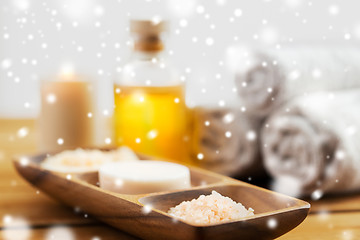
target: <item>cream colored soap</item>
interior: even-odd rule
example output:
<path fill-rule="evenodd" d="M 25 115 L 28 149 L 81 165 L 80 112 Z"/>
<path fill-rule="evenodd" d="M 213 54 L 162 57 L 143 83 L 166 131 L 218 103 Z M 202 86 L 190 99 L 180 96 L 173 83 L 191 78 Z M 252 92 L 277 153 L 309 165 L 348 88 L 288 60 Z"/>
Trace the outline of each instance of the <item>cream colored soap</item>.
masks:
<path fill-rule="evenodd" d="M 190 172 L 188 168 L 182 165 L 168 162 L 144 160 L 143 161 L 129 162 L 116 162 L 108 163 L 102 166 L 99 171 L 99 177 L 100 187 L 106 190 L 126 194 L 140 194 L 165 191 L 189 188 L 190 186 Z"/>
<path fill-rule="evenodd" d="M 138 161 L 139 159 L 133 151 L 129 147 L 123 146 L 115 150 L 107 151 L 103 151 L 95 149 L 83 149 L 79 148 L 74 150 L 67 150 L 46 158 L 41 164 L 42 168 L 52 171 L 66 173 L 81 173 L 98 171 L 101 166 L 109 162 L 124 161 Z"/>

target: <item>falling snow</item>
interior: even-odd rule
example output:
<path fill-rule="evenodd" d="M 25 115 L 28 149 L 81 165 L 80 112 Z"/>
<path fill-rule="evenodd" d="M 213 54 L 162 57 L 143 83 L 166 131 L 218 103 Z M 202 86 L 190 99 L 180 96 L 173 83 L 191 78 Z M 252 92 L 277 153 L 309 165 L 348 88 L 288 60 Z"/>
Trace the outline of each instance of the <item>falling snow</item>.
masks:
<path fill-rule="evenodd" d="M 212 46 L 214 43 L 214 39 L 210 37 L 206 38 L 206 41 L 205 41 L 208 46 Z"/>
<path fill-rule="evenodd" d="M 196 0 L 170 0 L 161 2 L 164 11 L 171 16 L 171 26 L 166 54 L 170 56 L 182 74 L 179 78 L 186 83 L 186 100 L 174 98 L 173 103 L 178 104 L 190 103 L 194 106 L 210 103 L 221 108 L 235 105 L 242 118 L 251 111 L 251 106 L 238 101 L 238 94 L 245 89 L 251 89 L 251 84 L 244 81 L 235 87 L 233 83 L 234 72 L 252 65 L 248 55 L 243 63 L 228 64 L 224 56 L 226 51 L 241 43 L 269 48 L 275 51 L 279 51 L 286 47 L 309 42 L 317 44 L 338 43 L 347 46 L 357 45 L 360 40 L 360 22 L 356 22 L 358 12 L 349 10 L 355 7 L 355 3 L 316 2 L 297 0 L 274 1 L 270 0 L 246 3 L 226 0 L 218 0 L 213 3 Z M 111 99 L 112 89 L 111 82 L 127 70 L 122 67 L 129 57 L 129 50 L 133 43 L 129 39 L 128 19 L 137 15 L 136 11 L 127 6 L 134 3 L 116 0 L 116 4 L 91 0 L 72 0 L 39 2 L 27 0 L 14 0 L 6 2 L 1 10 L 0 41 L 3 50 L 0 54 L 0 97 L 0 116 L 6 115 L 11 110 L 17 116 L 35 117 L 41 107 L 37 97 L 41 79 L 54 77 L 63 61 L 72 60 L 77 64 L 62 72 L 83 74 L 104 86 L 99 96 L 99 110 L 86 113 L 88 118 L 98 118 L 97 113 L 106 117 L 111 117 L 113 103 Z M 300 80 L 306 73 L 314 82 L 326 78 L 326 69 L 319 66 L 311 66 L 305 74 L 301 69 L 301 63 L 294 62 L 292 71 L 288 73 L 288 78 L 293 81 Z M 3 218 L 5 240 L 14 239 L 7 227 L 15 223 L 24 225 L 23 235 L 14 238 L 28 238 L 27 220 L 6 214 Z M 46 239 L 74 239 L 74 234 L 64 227 L 57 226 L 46 232 Z M 19 126 L 8 140 L 27 139 L 33 135 L 29 127 Z M 247 141 L 255 143 L 262 138 L 259 130 L 254 128 L 244 130 L 243 136 Z M 343 132 L 348 138 L 357 136 L 359 132 L 357 124 L 349 122 L 343 126 Z M 222 123 L 229 127 L 239 119 L 233 114 L 227 114 L 222 119 Z M 334 157 L 336 161 L 346 161 L 349 156 L 345 149 L 338 149 Z M 350 230 L 343 230 L 338 239 L 355 239 L 355 233 Z M 162 134 L 154 128 L 148 132 L 144 141 L 155 139 Z M 271 97 L 278 92 L 276 88 L 264 84 L 262 91 Z M 279 63 L 271 58 L 261 63 L 264 71 Z M 51 93 L 45 96 L 47 103 L 56 106 L 58 100 L 55 94 Z M 311 193 L 311 199 L 320 200 L 325 194 L 320 188 Z M 163 18 L 160 10 L 150 17 L 154 24 L 158 24 Z M 209 129 L 216 126 L 216 122 L 210 123 L 212 118 L 200 123 L 203 128 Z M 228 130 L 220 133 L 227 138 L 235 139 L 236 131 Z M 112 144 L 112 139 L 107 134 L 98 139 L 103 144 Z M 270 219 L 266 225 L 271 229 L 278 228 L 277 219 Z M 150 77 L 144 81 L 147 86 L 156 85 L 157 79 Z M 144 3 L 149 10 L 156 5 L 158 1 L 148 0 Z M 152 210 L 151 206 L 145 205 L 142 210 L 143 214 L 149 214 Z M 29 164 L 29 159 L 23 157 L 19 162 L 24 167 Z M 287 179 L 286 183 L 288 188 L 296 185 L 296 181 Z M 197 159 L 205 161 L 203 153 L 193 153 Z M 56 141 L 58 145 L 65 145 L 65 140 L 60 136 Z M 137 96 L 136 100 L 141 103 L 146 103 L 144 96 Z M 135 136 L 132 141 L 141 144 L 143 140 Z M 334 93 L 328 93 L 328 100 L 334 100 Z M 328 126 L 332 123 L 325 119 L 321 122 Z M 160 63 L 160 69 L 167 69 L 165 63 Z M 343 71 L 352 74 L 352 68 L 347 68 Z M 285 108 L 286 113 L 294 112 L 292 108 Z M 115 94 L 121 93 L 120 88 L 115 88 Z M 0 152 L 0 160 L 4 158 L 5 153 Z M 259 13 L 258 9 L 266 9 L 265 13 Z M 91 240 L 100 240 L 99 236 L 94 236 Z M 159 63 L 159 59 L 153 59 L 153 63 Z M 268 125 L 263 125 L 267 130 L 272 128 Z M 9 107 L 1 105 L 10 102 Z M 137 77 L 134 71 L 130 76 Z M 105 93 L 106 85 L 110 90 Z M 70 181 L 72 175 L 66 175 Z M 118 187 L 123 184 L 117 181 Z M 304 92 L 304 97 L 310 93 Z M 336 183 L 342 180 L 336 179 Z M 221 155 L 222 151 L 216 153 Z"/>
<path fill-rule="evenodd" d="M 59 145 L 63 145 L 64 141 L 62 138 L 58 138 L 57 141 L 57 142 Z"/>
<path fill-rule="evenodd" d="M 142 213 L 146 215 L 150 213 L 152 210 L 152 206 L 147 204 L 148 205 L 144 205 L 142 208 Z"/>
<path fill-rule="evenodd" d="M 323 195 L 323 191 L 321 190 L 316 190 L 311 194 L 311 198 L 314 200 L 319 200 Z"/>
<path fill-rule="evenodd" d="M 45 240 L 55 240 L 60 239 L 75 240 L 75 237 L 71 229 L 65 226 L 53 226 L 55 227 L 51 227 L 46 233 Z"/>
<path fill-rule="evenodd" d="M 267 222 L 267 224 L 268 228 L 273 229 L 275 229 L 277 227 L 278 223 L 276 219 L 272 218 L 270 218 Z"/>

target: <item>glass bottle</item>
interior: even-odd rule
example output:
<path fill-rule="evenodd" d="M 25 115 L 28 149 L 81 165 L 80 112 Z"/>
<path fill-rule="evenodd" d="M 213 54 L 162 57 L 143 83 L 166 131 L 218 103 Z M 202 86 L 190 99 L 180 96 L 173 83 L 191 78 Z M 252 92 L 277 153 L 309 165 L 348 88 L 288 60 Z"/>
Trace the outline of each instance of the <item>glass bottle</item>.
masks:
<path fill-rule="evenodd" d="M 176 72 L 163 57 L 163 47 L 162 35 L 165 31 L 167 26 L 166 22 L 155 23 L 151 21 L 141 20 L 132 20 L 130 24 L 130 30 L 134 38 L 134 46 L 132 54 L 131 61 L 123 67 L 122 76 L 115 82 L 114 89 L 115 103 L 114 116 L 116 141 L 117 145 L 126 145 L 136 151 L 145 154 L 178 161 L 186 161 L 187 157 L 187 109 L 185 103 L 185 96 L 184 85 L 177 76 Z"/>

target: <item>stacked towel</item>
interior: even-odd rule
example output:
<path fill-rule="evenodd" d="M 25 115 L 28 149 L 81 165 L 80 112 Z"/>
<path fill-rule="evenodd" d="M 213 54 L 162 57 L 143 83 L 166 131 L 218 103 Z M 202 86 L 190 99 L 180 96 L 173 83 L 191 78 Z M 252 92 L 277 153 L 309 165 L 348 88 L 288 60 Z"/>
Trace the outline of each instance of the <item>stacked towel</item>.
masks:
<path fill-rule="evenodd" d="M 254 49 L 240 46 L 229 48 L 227 55 L 229 67 L 237 74 L 235 81 L 240 99 L 249 112 L 260 117 L 266 117 L 282 104 L 296 96 L 300 96 L 305 95 L 311 92 L 326 90 L 330 91 L 355 87 L 360 87 L 360 49 L 354 48 L 346 48 L 342 49 L 301 47 L 293 48 L 283 48 L 275 50 L 265 49 Z"/>
<path fill-rule="evenodd" d="M 257 133 L 257 129 L 259 129 L 259 124 L 255 122 L 250 122 L 243 113 L 235 108 L 203 107 L 197 107 L 193 109 L 193 141 L 191 153 L 196 165 L 200 166 L 219 173 L 231 176 L 248 177 L 260 172 L 263 170 L 259 154 L 259 147 Z"/>
<path fill-rule="evenodd" d="M 264 161 L 265 167 L 275 179 L 273 186 L 275 190 L 296 196 L 303 196 L 310 195 L 315 199 L 326 193 L 347 192 L 360 189 L 360 90 L 349 90 L 346 91 L 315 93 L 292 100 L 272 115 L 262 129 L 262 138 Z"/>

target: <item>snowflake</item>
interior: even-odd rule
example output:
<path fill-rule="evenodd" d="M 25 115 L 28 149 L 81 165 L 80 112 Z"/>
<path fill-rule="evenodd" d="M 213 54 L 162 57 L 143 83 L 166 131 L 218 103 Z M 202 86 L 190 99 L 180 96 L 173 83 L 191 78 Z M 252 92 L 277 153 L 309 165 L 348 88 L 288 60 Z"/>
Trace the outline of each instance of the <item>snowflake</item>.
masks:
<path fill-rule="evenodd" d="M 175 15 L 176 16 L 181 17 L 192 15 L 195 10 L 197 3 L 197 1 L 195 0 L 169 0 L 165 2 L 167 2 L 167 6 L 171 13 Z"/>
<path fill-rule="evenodd" d="M 302 3 L 302 0 L 284 0 L 285 4 L 286 5 L 291 8 L 295 8 L 299 7 Z"/>
<path fill-rule="evenodd" d="M 7 69 L 11 67 L 12 65 L 12 61 L 9 59 L 4 59 L 1 64 L 1 65 L 3 69 Z"/>
<path fill-rule="evenodd" d="M 319 189 L 317 190 L 316 190 L 311 194 L 311 198 L 314 200 L 319 200 L 323 195 L 323 191 Z"/>
<path fill-rule="evenodd" d="M 228 124 L 234 121 L 235 118 L 233 114 L 231 113 L 226 114 L 223 118 L 223 122 L 227 124 Z"/>
<path fill-rule="evenodd" d="M 234 14 L 237 18 L 238 17 L 242 16 L 242 10 L 240 9 L 236 9 L 234 10 Z"/>
<path fill-rule="evenodd" d="M 253 131 L 248 131 L 246 134 L 246 136 L 247 140 L 252 141 L 254 141 L 255 140 L 257 136 L 255 132 Z"/>
<path fill-rule="evenodd" d="M 104 140 L 106 144 L 111 144 L 112 140 L 111 142 L 111 138 L 107 137 L 108 138 L 104 138 L 106 139 Z"/>
<path fill-rule="evenodd" d="M 214 44 L 214 39 L 210 37 L 206 38 L 206 42 L 205 40 L 206 45 L 210 46 Z"/>
<path fill-rule="evenodd" d="M 30 161 L 29 160 L 27 157 L 22 157 L 21 156 L 20 161 L 21 166 L 22 166 L 24 167 L 28 165 Z"/>
<path fill-rule="evenodd" d="M 95 10 L 93 11 L 95 15 L 96 16 L 100 17 L 101 16 L 104 14 L 104 10 L 102 6 L 97 6 L 93 9 Z"/>
<path fill-rule="evenodd" d="M 336 5 L 331 5 L 328 7 L 328 11 L 331 16 L 335 16 L 339 14 L 339 7 Z"/>
<path fill-rule="evenodd" d="M 153 207 L 151 205 L 147 204 L 145 205 L 144 205 L 142 209 L 142 213 L 146 215 L 150 213 L 151 212 Z"/>
<path fill-rule="evenodd" d="M 147 138 L 149 139 L 153 139 L 157 137 L 158 133 L 159 132 L 155 129 L 150 131 L 147 133 Z"/>
<path fill-rule="evenodd" d="M 14 7 L 21 11 L 25 11 L 26 10 L 30 7 L 30 3 L 29 0 L 13 0 L 12 2 Z"/>
<path fill-rule="evenodd" d="M 57 98 L 55 94 L 51 93 L 49 93 L 46 97 L 46 99 L 47 103 L 52 104 L 56 102 Z"/>
<path fill-rule="evenodd" d="M 356 126 L 348 126 L 346 129 L 346 133 L 350 136 L 354 135 L 357 131 L 357 130 Z"/>
<path fill-rule="evenodd" d="M 121 187 L 124 185 L 124 181 L 121 179 L 116 179 L 115 182 L 116 187 L 120 188 Z"/>
<path fill-rule="evenodd" d="M 179 23 L 180 26 L 182 27 L 186 27 L 188 25 L 188 21 L 185 19 L 181 19 Z"/>
<path fill-rule="evenodd" d="M 62 25 L 59 21 L 57 24 L 56 22 L 56 26 L 57 30 L 59 30 L 60 31 L 62 27 Z"/>
<path fill-rule="evenodd" d="M 263 43 L 268 44 L 274 44 L 278 39 L 278 33 L 276 29 L 271 27 L 267 27 L 262 30 L 260 35 L 263 42 Z"/>
<path fill-rule="evenodd" d="M 345 33 L 344 35 L 344 39 L 347 40 L 349 40 L 351 37 L 350 33 Z"/>
<path fill-rule="evenodd" d="M 24 218 L 20 217 L 15 217 L 10 215 L 7 215 L 3 216 L 3 224 L 2 237 L 4 237 L 4 240 L 21 239 L 29 239 L 31 233 L 28 221 Z M 14 231 L 14 228 L 19 228 L 17 227 L 21 227 L 21 231 Z"/>
<path fill-rule="evenodd" d="M 65 226 L 55 226 L 53 227 L 52 227 L 47 231 L 45 239 L 48 240 L 54 240 L 61 239 L 74 240 L 75 238 L 73 233 L 70 228 L 69 228 Z"/>
<path fill-rule="evenodd" d="M 63 145 L 64 141 L 62 138 L 58 138 L 57 141 L 57 142 L 59 145 Z"/>
<path fill-rule="evenodd" d="M 25 102 L 24 105 L 24 107 L 28 109 L 29 107 L 30 109 L 30 105 L 31 106 L 29 102 Z"/>
<path fill-rule="evenodd" d="M 156 15 L 154 16 L 153 16 L 151 20 L 153 25 L 155 25 L 159 24 L 162 20 L 162 18 L 160 16 Z"/>
<path fill-rule="evenodd" d="M 353 31 L 355 36 L 359 39 L 360 39 L 360 23 L 358 23 L 354 28 L 354 30 Z"/>
<path fill-rule="evenodd" d="M 314 70 L 313 68 L 312 74 L 313 78 L 320 78 L 322 75 L 322 71 L 319 69 L 315 68 Z"/>
<path fill-rule="evenodd" d="M 216 0 L 217 4 L 221 6 L 222 6 L 226 4 L 227 0 Z"/>
<path fill-rule="evenodd" d="M 276 219 L 272 218 L 270 218 L 267 222 L 267 224 L 268 228 L 273 229 L 275 229 L 278 225 L 278 221 Z"/>
<path fill-rule="evenodd" d="M 344 159 L 346 155 L 344 151 L 340 150 L 337 150 L 335 154 L 336 159 L 343 160 Z"/>
<path fill-rule="evenodd" d="M 17 131 L 17 135 L 19 138 L 23 138 L 27 136 L 29 132 L 29 129 L 27 127 L 23 127 L 21 128 Z"/>
<path fill-rule="evenodd" d="M 226 131 L 225 134 L 226 137 L 229 138 L 233 135 L 232 134 L 230 131 Z"/>
<path fill-rule="evenodd" d="M 200 14 L 204 13 L 205 9 L 204 6 L 200 5 L 196 7 L 196 11 L 199 15 Z"/>
<path fill-rule="evenodd" d="M 104 109 L 103 112 L 104 117 L 105 116 L 109 116 L 109 110 L 108 109 Z"/>

